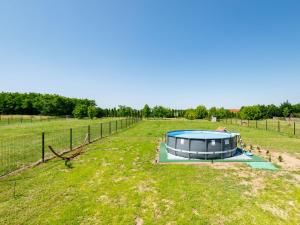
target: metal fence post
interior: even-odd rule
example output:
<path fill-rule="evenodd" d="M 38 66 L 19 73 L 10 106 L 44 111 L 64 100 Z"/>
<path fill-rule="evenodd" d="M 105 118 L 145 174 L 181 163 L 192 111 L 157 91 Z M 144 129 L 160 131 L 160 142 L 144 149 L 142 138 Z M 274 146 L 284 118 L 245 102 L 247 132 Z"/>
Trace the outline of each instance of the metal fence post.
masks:
<path fill-rule="evenodd" d="M 116 134 L 118 130 L 118 120 L 116 120 Z"/>
<path fill-rule="evenodd" d="M 294 130 L 293 128 L 294 132 L 294 136 L 296 133 L 296 123 L 294 122 L 293 126 Z"/>
<path fill-rule="evenodd" d="M 91 141 L 90 136 L 91 138 L 90 131 L 90 125 L 88 125 L 88 143 L 92 142 Z"/>
<path fill-rule="evenodd" d="M 265 127 L 267 131 L 268 129 L 268 124 L 266 119 L 266 122 Z"/>
<path fill-rule="evenodd" d="M 109 123 L 109 133 L 111 136 L 111 120 Z"/>
<path fill-rule="evenodd" d="M 73 146 L 72 145 L 72 138 L 73 140 L 72 135 L 72 128 L 70 128 L 70 143 L 69 143 L 70 145 L 70 149 L 71 151 Z"/>
<path fill-rule="evenodd" d="M 42 162 L 46 161 L 45 160 L 45 134 L 46 133 L 42 132 Z"/>
<path fill-rule="evenodd" d="M 103 127 L 101 122 L 100 124 L 100 138 L 104 137 L 103 136 Z"/>
<path fill-rule="evenodd" d="M 278 120 L 278 132 L 280 132 L 280 120 Z"/>

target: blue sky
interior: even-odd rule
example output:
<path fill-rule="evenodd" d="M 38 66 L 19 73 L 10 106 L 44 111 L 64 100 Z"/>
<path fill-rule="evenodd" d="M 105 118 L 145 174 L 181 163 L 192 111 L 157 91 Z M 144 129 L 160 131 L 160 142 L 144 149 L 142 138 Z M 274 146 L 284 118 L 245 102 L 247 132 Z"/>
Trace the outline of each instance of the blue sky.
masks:
<path fill-rule="evenodd" d="M 300 1 L 284 0 L 194 0 L 118 0 L 99 1 L 85 0 L 28 0 L 24 1 L 2 0 L 0 6 L 0 91 L 55 93 L 71 97 L 95 99 L 99 106 L 106 107 L 125 105 L 140 108 L 146 103 L 152 106 L 157 105 L 179 108 L 195 107 L 200 104 L 211 106 L 223 106 L 227 108 L 234 108 L 250 104 L 277 104 L 288 99 L 292 103 L 300 103 Z"/>

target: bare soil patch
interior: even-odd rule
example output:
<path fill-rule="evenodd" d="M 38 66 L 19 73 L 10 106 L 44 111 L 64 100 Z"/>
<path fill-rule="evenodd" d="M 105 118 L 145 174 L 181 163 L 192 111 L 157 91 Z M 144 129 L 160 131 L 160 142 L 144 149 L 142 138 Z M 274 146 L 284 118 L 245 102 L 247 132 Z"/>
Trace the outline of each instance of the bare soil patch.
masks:
<path fill-rule="evenodd" d="M 271 163 L 272 162 L 280 166 L 282 169 L 290 171 L 300 171 L 300 159 L 287 153 L 274 151 L 275 150 L 269 151 L 265 149 L 260 149 L 262 150 L 252 150 L 253 153 L 257 155 L 261 156 L 268 160 L 271 159 Z"/>

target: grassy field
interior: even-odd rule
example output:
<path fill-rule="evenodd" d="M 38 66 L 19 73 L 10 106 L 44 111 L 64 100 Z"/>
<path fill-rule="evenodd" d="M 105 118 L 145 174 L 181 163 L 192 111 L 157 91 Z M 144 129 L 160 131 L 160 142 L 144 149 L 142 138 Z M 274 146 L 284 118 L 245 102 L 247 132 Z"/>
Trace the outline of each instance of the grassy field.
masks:
<path fill-rule="evenodd" d="M 28 170 L 20 174 L 0 180 L 0 224 L 176 224 L 300 224 L 300 171 L 290 171 L 283 169 L 277 172 L 258 170 L 253 170 L 244 165 L 196 165 L 164 165 L 152 163 L 157 155 L 156 148 L 165 131 L 177 129 L 215 129 L 219 124 L 215 124 L 205 121 L 178 121 L 144 121 L 131 128 L 110 137 L 94 143 L 88 146 L 85 153 L 74 160 L 72 169 L 66 168 L 61 160 L 53 160 L 37 167 Z M 298 155 L 300 139 L 292 138 L 273 132 L 268 132 L 242 127 L 231 126 L 228 128 L 239 130 L 246 141 L 269 148 Z"/>
<path fill-rule="evenodd" d="M 221 123 L 222 126 L 226 126 L 230 130 L 235 130 L 241 132 L 243 138 L 247 144 L 260 145 L 260 146 L 269 150 L 275 150 L 279 152 L 287 152 L 294 155 L 298 158 L 300 158 L 300 135 L 293 135 L 289 133 L 278 132 L 275 128 L 272 130 L 265 131 L 265 129 L 259 129 L 261 128 L 256 129 L 254 126 L 250 127 L 244 126 Z M 269 124 L 274 124 L 278 122 L 271 121 L 273 122 L 268 121 Z"/>
<path fill-rule="evenodd" d="M 296 137 L 300 138 L 300 125 L 299 121 L 294 122 L 294 121 L 279 120 L 275 119 L 259 120 L 244 120 L 236 119 L 232 118 L 234 119 L 224 119 L 223 118 L 222 123 L 226 124 L 243 126 L 246 127 L 259 129 L 264 130 L 274 131 L 286 134 L 292 137 Z"/>
<path fill-rule="evenodd" d="M 95 120 L 84 119 L 80 120 L 76 119 L 64 119 L 48 121 L 43 121 L 32 123 L 20 123 L 0 126 L 0 175 L 4 174 L 8 171 L 10 171 L 32 162 L 35 162 L 41 159 L 42 139 L 42 131 L 45 131 L 45 153 L 46 157 L 52 153 L 48 150 L 47 145 L 52 145 L 57 150 L 64 150 L 69 148 L 70 128 L 72 128 L 73 135 L 73 147 L 78 146 L 83 143 L 84 140 L 88 131 L 88 125 L 90 125 L 91 140 L 92 140 L 100 136 L 100 124 L 103 123 L 102 131 L 104 136 L 107 136 L 109 132 L 109 123 L 107 122 L 117 120 L 112 118 L 106 118 L 102 119 L 93 119 Z M 115 123 L 113 123 L 111 128 L 113 133 L 116 130 Z M 122 123 L 117 123 L 119 130 Z"/>
<path fill-rule="evenodd" d="M 19 124 L 30 123 L 43 122 L 56 120 L 61 118 L 49 116 L 25 115 L 1 115 L 0 113 L 0 126 L 4 125 Z"/>

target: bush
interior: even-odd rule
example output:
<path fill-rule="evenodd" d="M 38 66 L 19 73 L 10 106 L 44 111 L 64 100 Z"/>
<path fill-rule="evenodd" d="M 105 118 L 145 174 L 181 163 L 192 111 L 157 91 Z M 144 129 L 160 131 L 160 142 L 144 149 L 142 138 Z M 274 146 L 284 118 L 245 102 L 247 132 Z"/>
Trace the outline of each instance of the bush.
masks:
<path fill-rule="evenodd" d="M 197 118 L 197 115 L 196 110 L 192 109 L 188 109 L 187 111 L 186 109 L 185 115 L 184 115 L 186 119 L 193 120 Z"/>
<path fill-rule="evenodd" d="M 259 106 L 245 106 L 244 108 L 243 106 L 240 112 L 240 115 L 241 119 L 254 120 L 256 120 L 262 118 L 262 114 Z"/>
<path fill-rule="evenodd" d="M 97 115 L 97 111 L 96 107 L 92 106 L 89 106 L 87 109 L 87 113 L 89 118 L 92 119 Z"/>
<path fill-rule="evenodd" d="M 73 111 L 73 116 L 76 118 L 83 118 L 87 116 L 87 106 L 82 104 L 77 104 L 79 105 L 76 105 L 74 110 Z"/>
<path fill-rule="evenodd" d="M 198 119 L 202 119 L 206 117 L 207 117 L 208 113 L 206 107 L 202 105 L 199 105 L 195 110 L 196 114 L 196 118 Z"/>
<path fill-rule="evenodd" d="M 143 109 L 142 111 L 142 115 L 147 118 L 150 117 L 151 113 L 151 108 L 146 104 Z"/>

